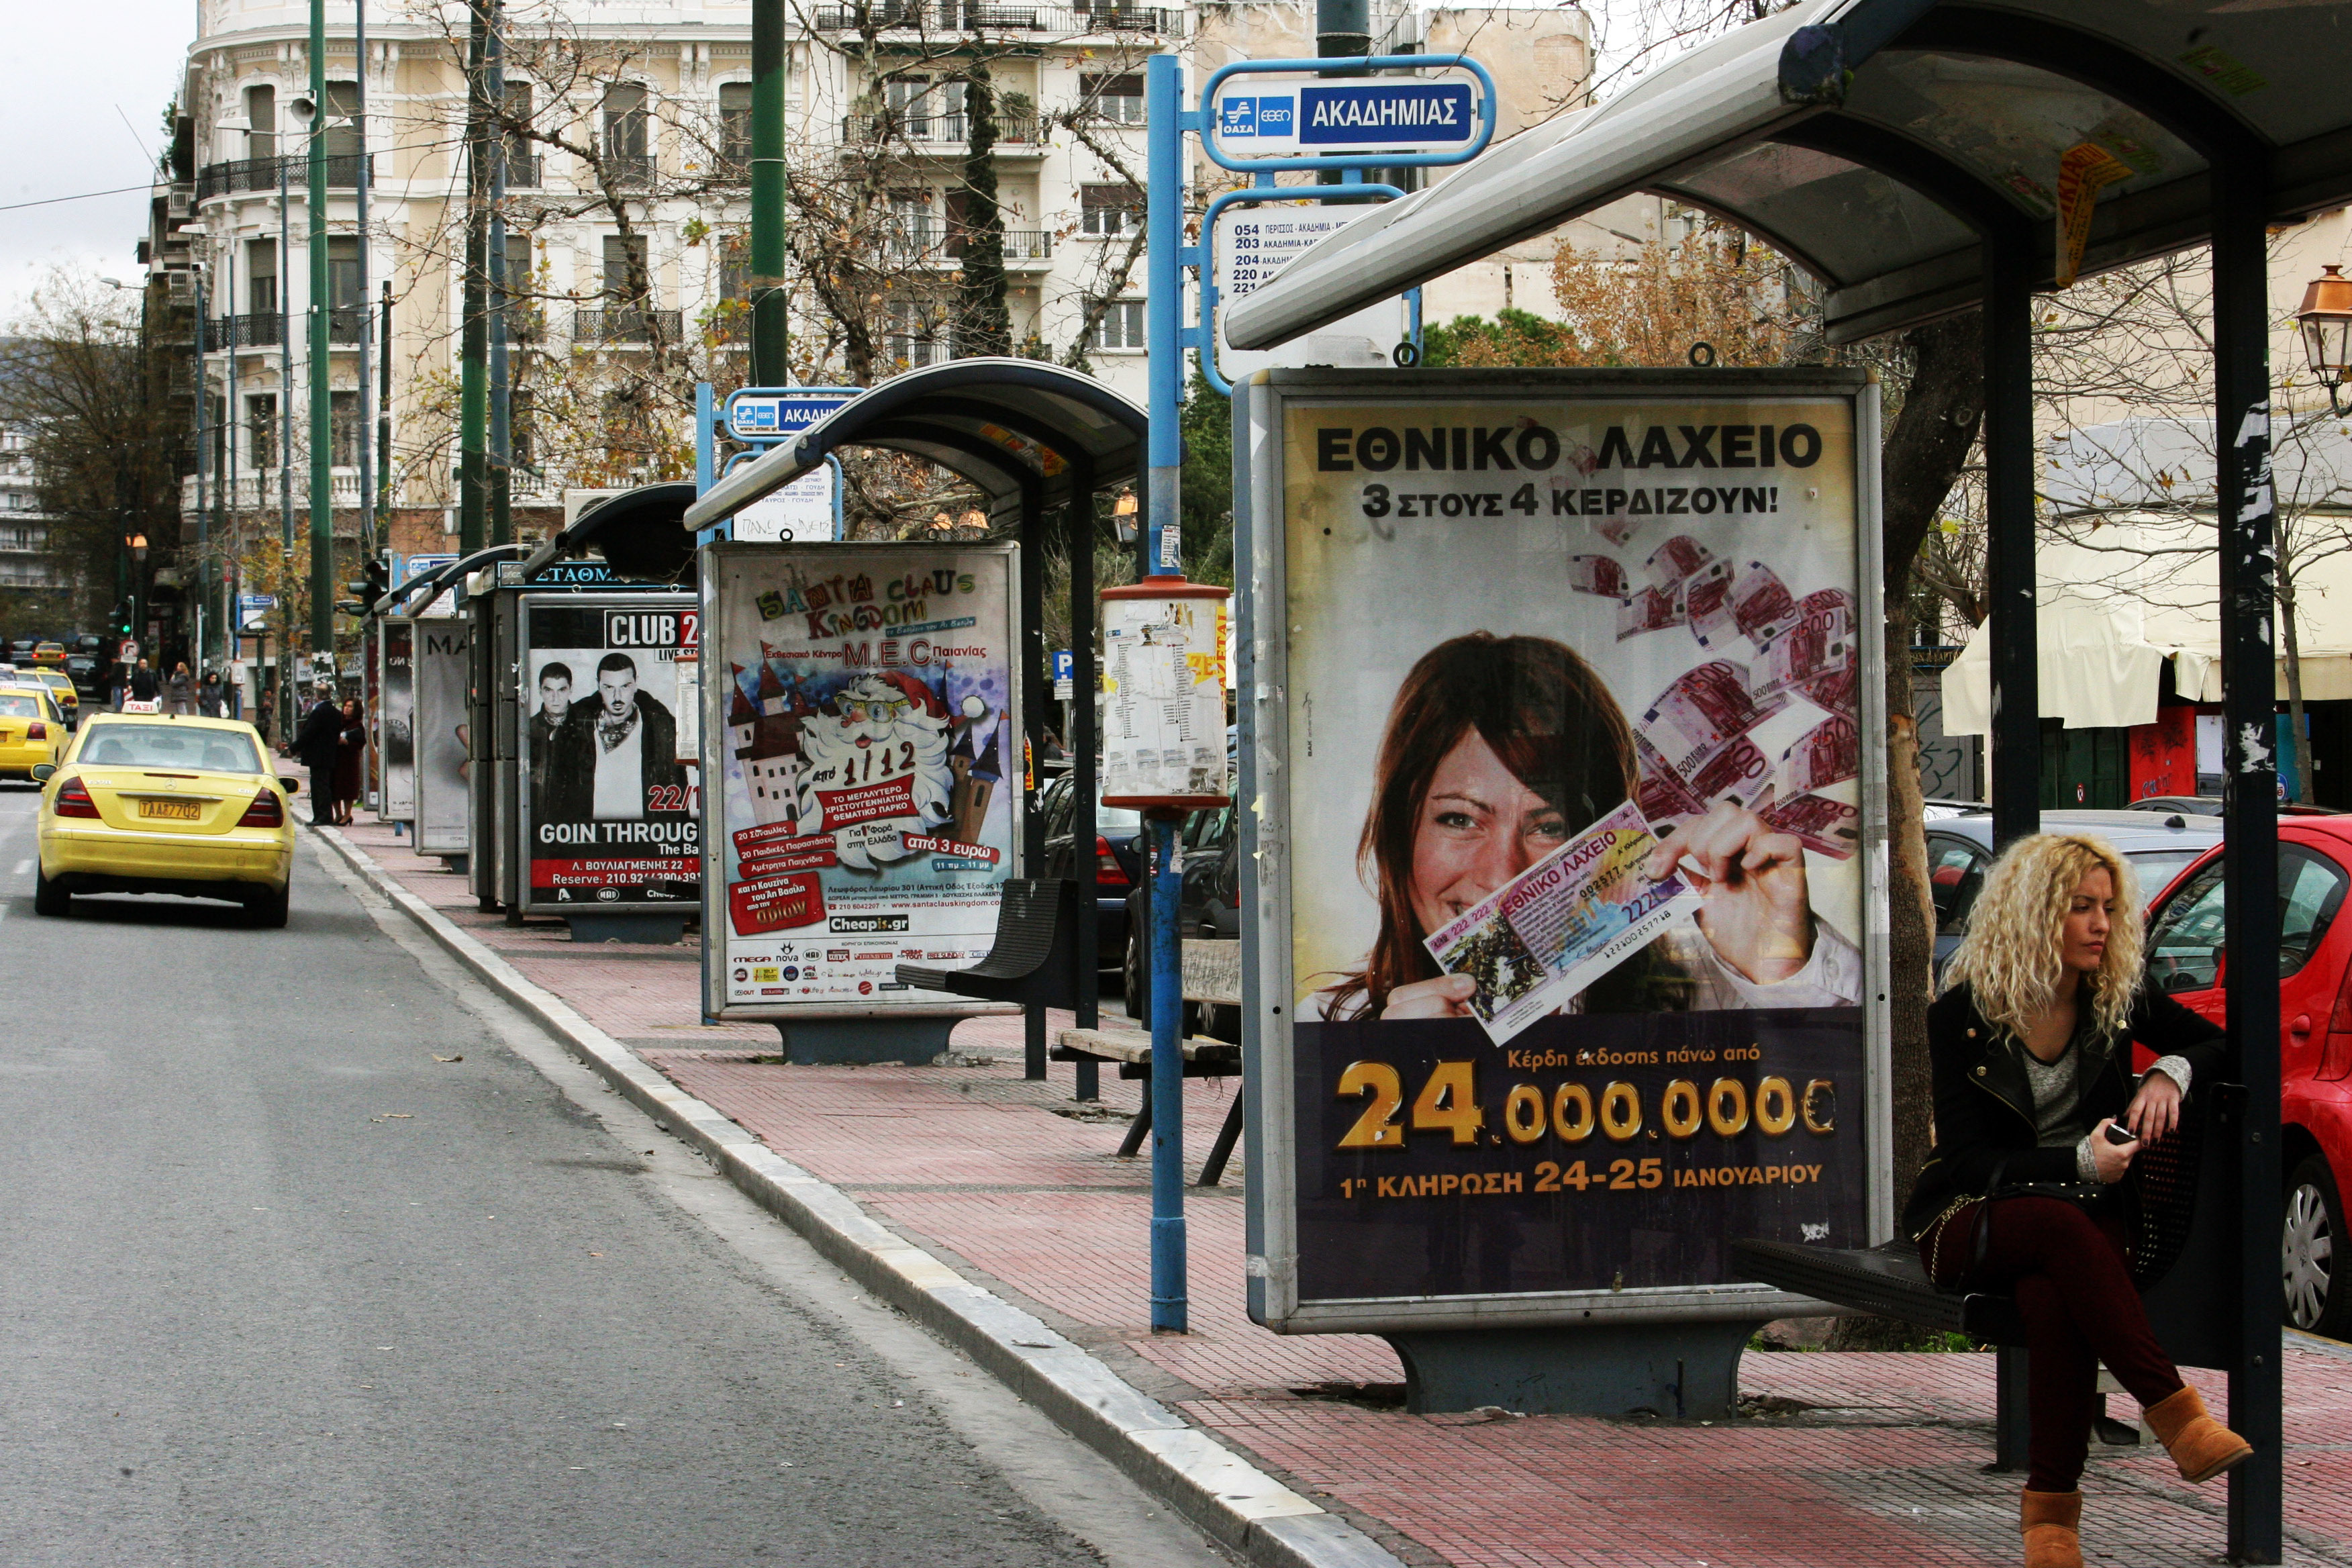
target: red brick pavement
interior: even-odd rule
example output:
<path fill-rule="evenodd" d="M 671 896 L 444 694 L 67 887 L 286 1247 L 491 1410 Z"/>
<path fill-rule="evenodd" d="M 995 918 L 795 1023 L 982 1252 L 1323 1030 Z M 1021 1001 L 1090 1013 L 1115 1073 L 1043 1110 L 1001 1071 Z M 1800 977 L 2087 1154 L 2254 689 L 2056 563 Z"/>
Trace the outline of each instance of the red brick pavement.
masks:
<path fill-rule="evenodd" d="M 2016 1562 L 2015 1478 L 1982 1474 L 1990 1449 L 1991 1358 L 1967 1354 L 1750 1353 L 1742 1363 L 1741 1388 L 1759 1413 L 1717 1424 L 1491 1415 L 1419 1417 L 1315 1393 L 1316 1384 L 1397 1384 L 1402 1368 L 1384 1342 L 1367 1336 L 1276 1336 L 1248 1323 L 1242 1302 L 1243 1221 L 1238 1161 L 1222 1190 L 1194 1190 L 1188 1204 L 1192 1334 L 1156 1338 L 1147 1331 L 1149 1165 L 1114 1155 L 1139 1086 L 1105 1075 L 1106 1121 L 1073 1119 L 1066 1076 L 1043 1086 L 1022 1079 L 1017 1018 L 971 1019 L 955 1032 L 956 1066 L 801 1068 L 750 1059 L 777 1048 L 772 1029 L 698 1024 L 698 950 L 572 945 L 561 925 L 509 926 L 477 910 L 465 883 L 377 824 L 346 831 L 412 890 L 782 1154 L 850 1194 L 884 1223 L 1045 1317 L 1217 1436 L 1373 1531 L 1408 1560 L 1482 1568 L 2004 1563 Z M 2286 1358 L 2290 1563 L 2352 1559 L 2352 1359 L 2295 1345 Z M 2183 1487 L 2159 1452 L 2095 1448 L 2086 1512 L 2090 1561 L 2160 1566 L 2213 1562 L 2222 1543 L 2222 1487 Z M 1185 1143 L 1195 1167 L 1223 1120 L 1233 1083 L 1188 1082 Z M 2221 1381 L 2198 1374 L 2218 1408 Z"/>

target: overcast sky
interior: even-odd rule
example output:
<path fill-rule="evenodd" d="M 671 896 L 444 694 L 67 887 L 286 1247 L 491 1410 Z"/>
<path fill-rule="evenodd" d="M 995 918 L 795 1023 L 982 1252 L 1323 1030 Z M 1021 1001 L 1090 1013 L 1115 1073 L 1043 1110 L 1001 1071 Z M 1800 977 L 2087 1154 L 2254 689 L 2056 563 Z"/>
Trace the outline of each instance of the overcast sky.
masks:
<path fill-rule="evenodd" d="M 135 280 L 133 247 L 144 226 L 145 183 L 162 147 L 161 113 L 173 93 L 195 26 L 196 0 L 5 0 L 5 48 L 0 48 L 0 145 L 11 151 L 0 178 L 0 206 L 123 186 L 142 187 L 128 194 L 0 212 L 0 321 L 16 314 L 34 281 L 52 263 L 74 261 L 127 282 Z"/>

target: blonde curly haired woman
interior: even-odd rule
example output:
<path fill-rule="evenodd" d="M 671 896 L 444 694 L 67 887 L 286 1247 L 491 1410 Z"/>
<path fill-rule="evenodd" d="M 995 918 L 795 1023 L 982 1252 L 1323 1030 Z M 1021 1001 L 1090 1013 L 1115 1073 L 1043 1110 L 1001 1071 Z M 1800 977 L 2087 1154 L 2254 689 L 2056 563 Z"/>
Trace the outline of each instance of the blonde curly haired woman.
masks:
<path fill-rule="evenodd" d="M 2223 1035 L 2214 1025 L 2143 983 L 2141 896 L 2126 863 L 2099 838 L 2041 834 L 2014 841 L 1990 868 L 1928 1019 L 1937 1142 L 1903 1216 L 1938 1286 L 2011 1291 L 2028 1334 L 2031 1437 L 2021 1517 L 2027 1568 L 2080 1568 L 2080 1479 L 2094 1412 L 2095 1368 L 2103 1362 L 2137 1401 L 2187 1481 L 2206 1481 L 2250 1458 L 2250 1445 L 2209 1415 L 2155 1339 L 2129 1272 L 2122 1179 L 2139 1150 L 2173 1133 L 2184 1094 L 2224 1065 Z M 2158 1055 L 2152 1069 L 2134 1084 L 2128 1047 L 2136 1041 Z"/>

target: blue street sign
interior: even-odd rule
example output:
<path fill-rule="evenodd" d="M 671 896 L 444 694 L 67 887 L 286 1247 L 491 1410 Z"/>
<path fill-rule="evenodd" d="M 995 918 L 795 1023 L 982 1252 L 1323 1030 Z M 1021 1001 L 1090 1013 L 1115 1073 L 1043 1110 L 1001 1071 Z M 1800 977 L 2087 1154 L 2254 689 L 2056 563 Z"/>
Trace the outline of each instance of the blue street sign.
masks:
<path fill-rule="evenodd" d="M 419 553 L 403 556 L 395 554 L 392 558 L 391 585 L 396 587 L 421 575 L 458 560 L 458 555 L 447 553 Z"/>
<path fill-rule="evenodd" d="M 1073 651 L 1066 650 L 1053 650 L 1051 657 L 1052 679 L 1056 681 L 1074 679 L 1075 676 Z"/>
<path fill-rule="evenodd" d="M 1380 151 L 1427 154 L 1467 150 L 1485 127 L 1477 89 L 1469 81 L 1396 79 L 1333 82 L 1262 78 L 1233 80 L 1239 92 L 1215 92 L 1209 140 L 1227 156 L 1241 160 Z"/>
<path fill-rule="evenodd" d="M 793 437 L 811 427 L 859 395 L 856 388 L 812 387 L 808 388 L 746 388 L 731 394 L 725 403 L 724 418 L 728 432 L 736 440 L 773 443 Z"/>

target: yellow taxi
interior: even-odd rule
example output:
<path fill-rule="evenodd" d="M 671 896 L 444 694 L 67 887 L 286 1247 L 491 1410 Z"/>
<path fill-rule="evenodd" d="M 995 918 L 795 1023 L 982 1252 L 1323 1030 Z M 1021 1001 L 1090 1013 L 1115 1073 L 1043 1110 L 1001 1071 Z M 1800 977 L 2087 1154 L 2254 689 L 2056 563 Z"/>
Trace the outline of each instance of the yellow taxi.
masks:
<path fill-rule="evenodd" d="M 68 730 L 63 717 L 45 686 L 22 674 L 0 678 L 0 778 L 38 778 L 36 768 L 57 763 L 67 742 Z"/>
<path fill-rule="evenodd" d="M 35 773 L 46 781 L 37 827 L 38 862 L 34 908 L 41 915 L 66 916 L 76 893 L 163 893 L 239 901 L 256 925 L 281 927 L 286 923 L 294 842 L 290 800 L 299 781 L 278 778 L 255 727 L 242 721 L 193 717 L 100 712 L 81 726 L 61 763 Z"/>
<path fill-rule="evenodd" d="M 32 658 L 36 664 L 59 669 L 64 668 L 68 652 L 62 644 L 55 641 L 42 641 L 36 645 Z"/>
<path fill-rule="evenodd" d="M 68 729 L 72 729 L 79 718 L 79 695 L 69 677 L 62 669 L 37 668 L 28 670 L 20 669 L 16 679 L 27 682 L 36 682 L 47 688 L 62 714 Z"/>

